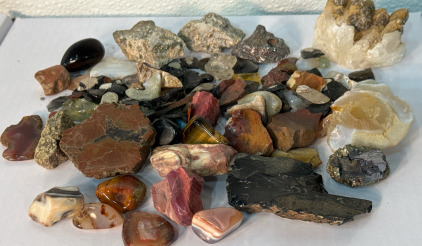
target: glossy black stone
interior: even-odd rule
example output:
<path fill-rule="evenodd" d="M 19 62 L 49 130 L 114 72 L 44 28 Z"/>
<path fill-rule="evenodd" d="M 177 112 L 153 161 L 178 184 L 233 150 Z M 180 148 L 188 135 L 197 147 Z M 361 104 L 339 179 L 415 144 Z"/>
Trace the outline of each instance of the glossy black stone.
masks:
<path fill-rule="evenodd" d="M 301 56 L 303 59 L 307 59 L 320 57 L 324 55 L 324 54 L 321 50 L 313 48 L 308 48 L 301 50 Z"/>
<path fill-rule="evenodd" d="M 179 126 L 171 120 L 163 118 L 159 118 L 161 119 L 156 119 L 152 124 L 157 133 L 155 141 L 155 145 L 157 146 L 168 145 L 176 144 L 181 142 L 182 134 L 182 132 Z"/>
<path fill-rule="evenodd" d="M 367 68 L 367 69 L 362 70 L 349 73 L 349 78 L 357 82 L 363 81 L 368 79 L 372 79 L 375 80 L 375 77 L 371 68 Z"/>
<path fill-rule="evenodd" d="M 75 43 L 69 47 L 63 56 L 60 64 L 62 65 L 70 72 L 80 71 L 81 70 L 86 69 L 96 64 L 101 61 L 105 54 L 104 47 L 101 42 L 97 40 L 92 38 L 81 40 Z"/>
<path fill-rule="evenodd" d="M 319 72 L 318 68 L 314 68 L 306 71 L 309 73 L 311 73 L 316 75 L 320 77 L 322 77 L 322 75 L 320 71 Z"/>

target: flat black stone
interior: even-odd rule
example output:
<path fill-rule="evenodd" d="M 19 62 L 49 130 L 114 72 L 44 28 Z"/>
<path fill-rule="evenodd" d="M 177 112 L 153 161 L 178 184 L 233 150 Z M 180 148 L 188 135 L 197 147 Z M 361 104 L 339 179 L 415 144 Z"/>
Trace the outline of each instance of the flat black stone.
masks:
<path fill-rule="evenodd" d="M 327 102 L 329 103 L 321 104 L 313 104 L 309 105 L 306 109 L 310 110 L 311 113 L 319 113 L 323 114 L 320 116 L 323 118 L 325 117 L 332 112 L 331 108 L 330 107 L 332 103 L 333 102 Z"/>
<path fill-rule="evenodd" d="M 252 61 L 240 58 L 237 58 L 237 61 L 234 67 L 233 68 L 235 74 L 242 73 L 254 73 L 258 71 L 259 70 L 259 66 L 253 62 Z"/>
<path fill-rule="evenodd" d="M 108 92 L 112 92 L 116 93 L 119 97 L 120 98 L 124 97 L 125 96 L 125 92 L 128 88 L 127 86 L 123 85 L 115 84 L 115 83 L 108 89 L 107 90 Z"/>
<path fill-rule="evenodd" d="M 185 58 L 180 58 L 180 60 L 182 67 L 190 69 L 200 69 L 199 64 L 199 62 L 197 58 L 195 57 L 183 57 Z"/>
<path fill-rule="evenodd" d="M 301 58 L 305 59 L 316 58 L 320 57 L 325 55 L 321 50 L 313 48 L 307 48 L 300 51 L 301 53 Z"/>
<path fill-rule="evenodd" d="M 176 77 L 180 80 L 181 79 L 183 79 L 184 74 L 186 70 L 186 69 L 182 67 L 182 64 L 180 69 L 175 68 L 171 66 L 170 67 L 168 63 L 160 68 L 160 70 L 167 72 L 172 75 Z M 177 63 L 181 64 L 178 62 L 177 62 Z M 173 62 L 175 62 L 174 60 Z"/>
<path fill-rule="evenodd" d="M 188 70 L 184 73 L 183 80 L 181 80 L 181 81 L 186 92 L 187 93 L 188 93 L 192 90 L 198 86 L 203 83 L 209 83 L 214 81 L 214 77 L 211 75 L 206 73 L 204 74 L 199 74 L 198 72 L 190 70 Z"/>
<path fill-rule="evenodd" d="M 101 61 L 104 56 L 105 52 L 104 51 L 104 47 L 101 42 L 96 39 L 88 38 L 89 39 L 84 39 L 77 42 L 72 45 L 68 48 L 64 54 L 60 63 L 62 65 L 70 72 L 80 71 L 81 70 L 86 69 L 96 64 Z"/>
<path fill-rule="evenodd" d="M 371 79 L 375 80 L 375 77 L 371 68 L 367 68 L 367 69 L 362 70 L 349 73 L 348 77 L 353 80 L 357 82 L 363 81 L 366 80 Z"/>
<path fill-rule="evenodd" d="M 336 100 L 344 94 L 347 90 L 348 89 L 341 84 L 341 83 L 334 81 L 331 82 L 326 84 L 326 90 L 323 91 L 323 94 L 330 98 L 331 101 L 335 101 Z"/>

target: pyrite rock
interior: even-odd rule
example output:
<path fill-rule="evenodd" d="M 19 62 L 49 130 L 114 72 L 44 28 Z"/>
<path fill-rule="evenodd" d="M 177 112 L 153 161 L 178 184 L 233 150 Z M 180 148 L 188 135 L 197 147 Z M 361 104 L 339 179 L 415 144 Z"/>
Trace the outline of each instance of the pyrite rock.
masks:
<path fill-rule="evenodd" d="M 237 57 L 250 60 L 257 63 L 271 63 L 278 62 L 288 55 L 290 51 L 289 47 L 285 43 L 283 39 L 275 37 L 273 33 L 267 32 L 264 26 L 258 25 L 255 30 L 253 34 L 248 38 L 242 41 L 233 47 L 232 54 Z"/>
<path fill-rule="evenodd" d="M 145 62 L 155 67 L 160 67 L 168 63 L 172 60 L 183 56 L 184 43 L 182 39 L 168 30 L 156 26 L 154 22 L 149 20 L 150 21 L 140 21 L 129 30 L 121 30 L 113 32 L 113 36 L 116 42 L 129 60 Z"/>
<path fill-rule="evenodd" d="M 56 65 L 43 70 L 39 71 L 34 75 L 35 79 L 39 82 L 43 89 L 45 95 L 53 95 L 58 93 L 66 89 L 70 85 L 71 81 L 70 75 L 64 66 Z"/>
<path fill-rule="evenodd" d="M 34 160 L 38 164 L 43 167 L 48 169 L 52 169 L 56 167 L 60 164 L 69 158 L 63 152 L 60 148 L 59 143 L 62 136 L 62 132 L 67 129 L 76 125 L 72 121 L 63 111 L 59 111 L 48 120 L 41 134 L 41 137 L 35 150 Z"/>
<path fill-rule="evenodd" d="M 199 20 L 191 20 L 182 27 L 178 34 L 184 41 L 188 49 L 201 52 L 202 51 L 210 53 L 216 53 L 220 52 L 225 48 L 231 48 L 242 40 L 245 35 L 243 31 L 237 28 L 233 27 L 228 19 L 214 13 L 209 13 Z"/>
<path fill-rule="evenodd" d="M 265 157 L 253 155 L 241 154 L 236 155 L 229 168 L 226 187 L 228 195 L 228 201 L 230 205 L 241 211 L 251 213 L 264 211 L 273 213 L 284 218 L 295 219 L 320 223 L 328 223 L 334 225 L 340 225 L 346 222 L 352 221 L 354 216 L 361 214 L 369 213 L 373 207 L 371 201 L 328 194 L 325 190 L 322 184 L 322 176 L 312 171 L 311 165 L 293 159 L 281 157 Z"/>
<path fill-rule="evenodd" d="M 64 131 L 60 143 L 60 147 L 80 171 L 87 177 L 104 178 L 111 177 L 120 174 L 129 174 L 137 172 L 141 167 L 150 152 L 150 148 L 154 143 L 156 133 L 149 120 L 140 110 L 138 105 L 100 104 L 89 119 L 71 128 Z"/>
<path fill-rule="evenodd" d="M 237 151 L 228 145 L 220 144 L 177 144 L 173 145 L 163 146 L 155 148 L 150 158 L 151 164 L 159 173 L 162 177 L 166 176 L 169 172 L 178 168 L 183 167 L 198 175 L 203 176 L 218 175 L 225 174 L 229 163 Z"/>

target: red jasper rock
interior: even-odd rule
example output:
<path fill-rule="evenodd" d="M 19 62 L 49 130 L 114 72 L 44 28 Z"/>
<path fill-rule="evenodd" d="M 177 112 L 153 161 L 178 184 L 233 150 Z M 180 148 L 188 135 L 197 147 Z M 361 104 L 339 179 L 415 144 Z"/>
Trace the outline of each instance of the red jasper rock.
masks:
<path fill-rule="evenodd" d="M 263 155 L 270 155 L 273 151 L 273 145 L 272 140 L 269 134 L 266 129 L 262 124 L 260 115 L 255 111 L 251 109 L 244 109 L 240 110 L 237 110 L 232 113 L 232 117 L 228 121 L 225 127 L 225 131 L 224 136 L 230 141 L 230 145 L 235 148 L 238 152 L 243 153 Z"/>
<path fill-rule="evenodd" d="M 35 150 L 41 136 L 42 128 L 43 123 L 41 118 L 38 115 L 24 116 L 17 125 L 11 125 L 5 129 L 1 136 L 1 143 L 8 148 L 3 152 L 3 157 L 8 160 L 13 161 L 18 161 L 34 159 Z"/>
<path fill-rule="evenodd" d="M 51 95 L 56 94 L 64 90 L 69 86 L 71 82 L 71 78 L 69 73 L 64 66 L 56 65 L 43 70 L 37 72 L 34 77 L 41 85 L 44 91 L 44 95 Z"/>
<path fill-rule="evenodd" d="M 306 147 L 312 144 L 316 137 L 316 133 L 318 129 L 319 121 L 321 117 L 321 113 L 312 113 L 307 109 L 303 109 L 293 113 L 288 112 L 274 116 L 267 128 L 270 134 L 273 139 L 275 147 L 281 150 L 286 151 L 292 148 L 299 147 Z"/>
<path fill-rule="evenodd" d="M 221 95 L 219 100 L 219 104 L 222 106 L 228 105 L 233 103 L 237 101 L 239 98 L 243 97 L 246 93 L 247 84 L 241 79 L 236 79 L 233 84 L 226 89 Z"/>
<path fill-rule="evenodd" d="M 151 194 L 155 208 L 160 212 L 164 214 L 177 223 L 186 226 L 191 225 L 193 215 L 197 212 L 203 209 L 201 197 L 201 192 L 204 182 L 203 178 L 184 168 L 181 167 L 168 173 L 165 179 L 155 184 L 151 188 Z"/>
<path fill-rule="evenodd" d="M 214 97 L 211 93 L 204 91 L 199 91 L 194 94 L 194 95 L 192 99 L 191 114 L 192 117 L 198 115 L 203 117 L 209 123 L 213 126 L 215 126 L 221 114 L 220 109 L 217 98 Z"/>
<path fill-rule="evenodd" d="M 156 134 L 149 120 L 140 110 L 139 105 L 100 104 L 92 114 L 91 118 L 71 128 L 64 131 L 60 143 L 60 148 L 66 153 L 77 168 L 87 177 L 104 178 L 115 176 L 119 174 L 130 174 L 138 171 L 148 156 Z"/>
<path fill-rule="evenodd" d="M 279 67 L 274 67 L 276 68 L 271 69 L 267 75 L 263 76 L 261 80 L 262 82 L 262 86 L 265 87 L 269 87 L 275 85 L 282 84 L 288 80 L 290 76 L 289 75 L 287 72 L 282 71 Z"/>

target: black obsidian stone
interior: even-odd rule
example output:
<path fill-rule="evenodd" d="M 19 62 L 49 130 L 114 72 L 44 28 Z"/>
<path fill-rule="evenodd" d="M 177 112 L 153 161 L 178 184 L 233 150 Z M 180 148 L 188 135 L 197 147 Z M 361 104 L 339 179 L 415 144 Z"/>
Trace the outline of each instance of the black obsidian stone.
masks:
<path fill-rule="evenodd" d="M 181 142 L 182 132 L 179 126 L 171 120 L 163 118 L 162 118 L 155 120 L 152 124 L 157 133 L 155 143 L 156 146 L 158 146 L 176 144 Z"/>
<path fill-rule="evenodd" d="M 371 68 L 367 68 L 367 69 L 362 70 L 349 73 L 349 78 L 357 82 L 363 81 L 366 80 L 371 79 L 375 80 L 375 77 Z"/>
<path fill-rule="evenodd" d="M 80 71 L 81 70 L 86 69 L 96 64 L 101 61 L 104 56 L 105 50 L 104 52 L 104 47 L 101 42 L 96 39 L 89 38 L 87 39 L 81 40 L 75 43 L 68 48 L 63 57 L 60 63 L 62 65 L 70 72 Z"/>

